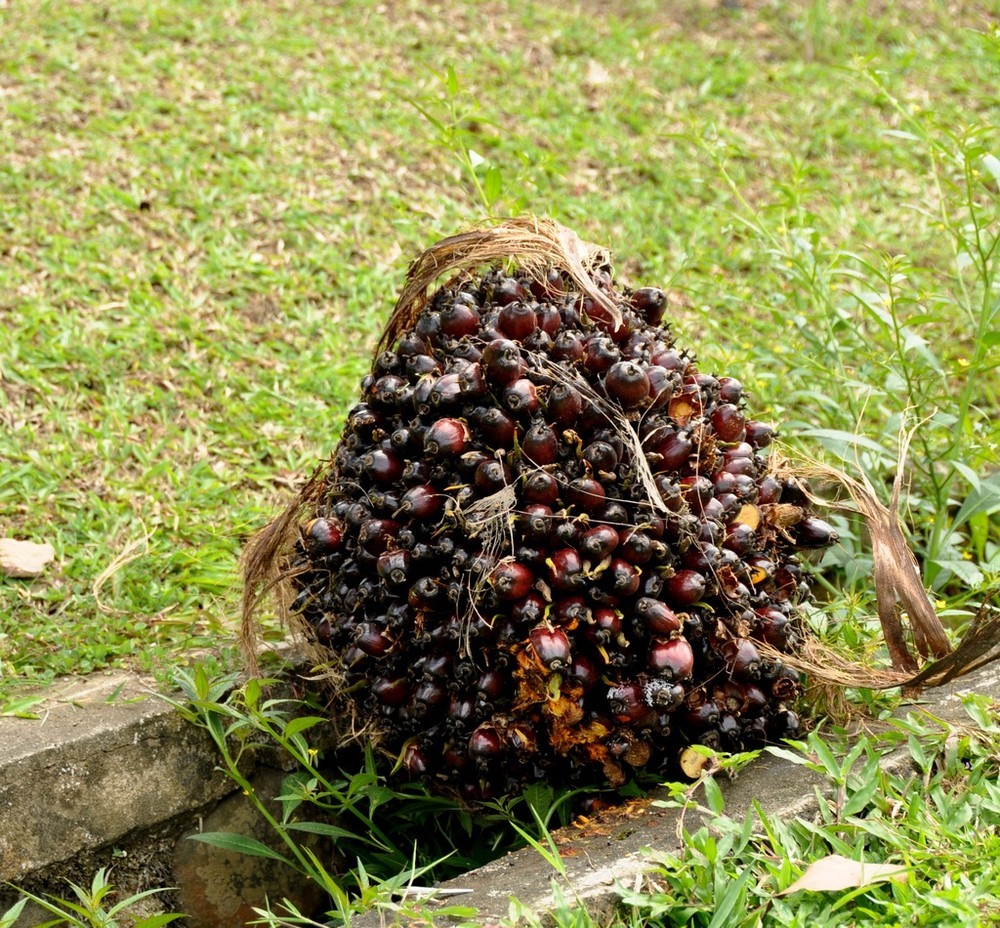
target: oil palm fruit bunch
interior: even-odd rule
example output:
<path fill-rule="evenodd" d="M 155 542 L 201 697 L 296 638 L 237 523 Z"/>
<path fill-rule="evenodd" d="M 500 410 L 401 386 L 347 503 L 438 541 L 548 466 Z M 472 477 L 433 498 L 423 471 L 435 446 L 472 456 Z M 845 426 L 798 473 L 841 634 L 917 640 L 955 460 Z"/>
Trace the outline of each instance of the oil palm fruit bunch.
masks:
<path fill-rule="evenodd" d="M 638 770 L 671 775 L 687 745 L 701 744 L 732 751 L 799 734 L 799 676 L 776 655 L 794 653 L 806 633 L 796 607 L 807 595 L 798 554 L 836 541 L 832 527 L 813 514 L 801 483 L 768 460 L 773 429 L 751 417 L 740 381 L 701 370 L 690 353 L 677 346 L 666 322 L 667 295 L 655 287 L 615 289 L 604 252 L 584 246 L 558 225 L 512 225 L 442 242 L 416 262 L 328 466 L 311 482 L 287 523 L 294 531 L 268 550 L 290 592 L 291 612 L 335 672 L 341 705 L 407 775 L 475 801 L 510 794 L 532 781 L 620 785 Z M 428 294 L 428 279 L 455 268 L 467 268 Z"/>

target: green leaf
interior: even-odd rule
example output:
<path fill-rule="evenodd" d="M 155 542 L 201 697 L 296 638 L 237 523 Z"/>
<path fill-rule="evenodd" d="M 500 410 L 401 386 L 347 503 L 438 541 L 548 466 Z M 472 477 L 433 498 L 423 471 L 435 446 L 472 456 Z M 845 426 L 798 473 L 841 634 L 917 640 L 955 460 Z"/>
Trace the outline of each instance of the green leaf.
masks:
<path fill-rule="evenodd" d="M 305 821 L 286 824 L 287 829 L 339 838 L 354 840 L 368 840 L 365 836 L 359 835 L 347 829 L 335 825 L 318 822 Z"/>
<path fill-rule="evenodd" d="M 449 97 L 455 98 L 459 91 L 459 82 L 453 66 L 449 64 L 446 68 L 445 85 Z"/>
<path fill-rule="evenodd" d="M 290 860 L 256 839 L 235 833 L 223 832 L 207 832 L 188 836 L 192 840 L 199 841 L 221 849 L 257 857 L 261 857 L 280 861 L 292 865 Z"/>
<path fill-rule="evenodd" d="M 499 198 L 502 192 L 503 185 L 501 173 L 498 167 L 494 166 L 490 166 L 485 175 L 484 182 L 484 191 L 487 201 L 487 205 L 492 206 Z"/>
<path fill-rule="evenodd" d="M 328 720 L 321 717 L 311 716 L 293 718 L 285 727 L 285 736 L 291 738 L 301 732 L 322 724 L 326 724 Z"/>
<path fill-rule="evenodd" d="M 737 906 L 742 900 L 745 894 L 746 887 L 750 879 L 755 873 L 753 868 L 747 867 L 735 883 L 731 883 L 721 899 L 717 901 L 713 918 L 707 928 L 724 928 L 733 924 L 731 917 Z"/>
<path fill-rule="evenodd" d="M 0 914 L 0 928 L 11 928 L 17 922 L 28 900 L 26 897 L 21 899 L 4 913 Z"/>
<path fill-rule="evenodd" d="M 724 799 L 718 784 L 713 777 L 706 777 L 703 783 L 706 804 L 713 814 L 717 815 L 721 815 L 724 809 Z"/>

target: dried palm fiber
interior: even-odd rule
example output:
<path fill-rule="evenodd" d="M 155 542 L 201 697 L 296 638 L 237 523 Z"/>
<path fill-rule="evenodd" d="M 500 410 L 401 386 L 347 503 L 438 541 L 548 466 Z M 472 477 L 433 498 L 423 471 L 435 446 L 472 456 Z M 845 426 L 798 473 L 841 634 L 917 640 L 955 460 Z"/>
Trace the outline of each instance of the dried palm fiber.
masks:
<path fill-rule="evenodd" d="M 246 556 L 244 634 L 249 644 L 262 594 L 272 591 L 315 648 L 337 691 L 337 710 L 412 776 L 475 801 L 511 793 L 534 780 L 619 785 L 637 770 L 675 774 L 678 754 L 694 742 L 735 751 L 799 732 L 795 701 L 802 687 L 793 663 L 816 664 L 814 643 L 806 653 L 798 605 L 807 594 L 796 552 L 834 542 L 832 528 L 812 514 L 809 495 L 783 461 L 766 455 L 773 431 L 748 417 L 738 380 L 703 374 L 662 323 L 666 297 L 658 289 L 617 290 L 607 254 L 549 220 L 520 219 L 446 238 L 414 260 L 333 458 L 319 469 L 297 500 L 251 546 Z"/>

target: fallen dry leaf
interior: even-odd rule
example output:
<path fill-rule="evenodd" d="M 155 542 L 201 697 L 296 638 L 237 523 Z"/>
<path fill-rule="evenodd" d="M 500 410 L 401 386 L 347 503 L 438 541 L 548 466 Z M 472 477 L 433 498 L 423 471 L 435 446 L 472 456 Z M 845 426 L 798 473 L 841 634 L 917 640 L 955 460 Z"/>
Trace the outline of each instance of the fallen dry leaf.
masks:
<path fill-rule="evenodd" d="M 29 578 L 38 576 L 42 573 L 46 565 L 54 559 L 56 553 L 49 543 L 42 544 L 6 538 L 0 540 L 0 572 L 12 578 Z"/>
<path fill-rule="evenodd" d="M 889 864 L 871 864 L 834 854 L 825 857 L 812 863 L 798 880 L 777 895 L 787 895 L 801 890 L 822 891 L 840 891 L 890 879 L 901 881 L 907 879 L 907 870 L 905 866 Z"/>

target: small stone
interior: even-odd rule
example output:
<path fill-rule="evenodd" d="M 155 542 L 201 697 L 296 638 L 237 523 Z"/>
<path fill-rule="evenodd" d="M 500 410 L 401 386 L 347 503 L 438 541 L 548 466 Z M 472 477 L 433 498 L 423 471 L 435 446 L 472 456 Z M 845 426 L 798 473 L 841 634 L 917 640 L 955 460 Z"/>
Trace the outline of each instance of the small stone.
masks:
<path fill-rule="evenodd" d="M 39 576 L 55 556 L 54 548 L 48 543 L 41 544 L 7 538 L 2 538 L 0 542 L 0 573 L 13 578 L 29 578 Z"/>

